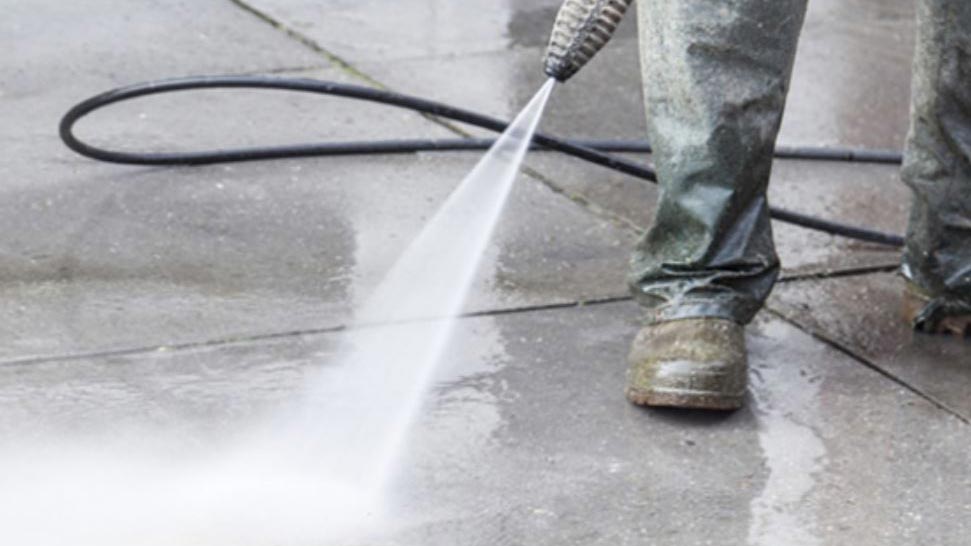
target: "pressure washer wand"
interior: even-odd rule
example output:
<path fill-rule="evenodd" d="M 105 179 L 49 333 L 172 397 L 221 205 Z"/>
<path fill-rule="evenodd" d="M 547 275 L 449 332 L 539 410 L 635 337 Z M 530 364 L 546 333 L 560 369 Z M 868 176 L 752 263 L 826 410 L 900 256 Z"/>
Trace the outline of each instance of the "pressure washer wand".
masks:
<path fill-rule="evenodd" d="M 544 61 L 545 74 L 563 83 L 586 65 L 592 58 L 611 38 L 626 11 L 633 0 L 565 0 L 557 15 Z"/>

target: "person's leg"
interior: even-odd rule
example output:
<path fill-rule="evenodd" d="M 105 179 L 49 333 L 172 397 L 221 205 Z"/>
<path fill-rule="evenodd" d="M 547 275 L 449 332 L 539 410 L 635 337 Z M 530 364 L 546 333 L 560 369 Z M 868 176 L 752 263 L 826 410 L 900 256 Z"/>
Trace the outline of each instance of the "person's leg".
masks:
<path fill-rule="evenodd" d="M 630 278 L 632 291 L 639 301 L 653 310 L 654 319 L 660 321 L 693 317 L 722 317 L 742 324 L 749 322 L 770 292 L 780 268 L 773 244 L 766 194 L 776 134 L 780 123 L 806 0 L 639 0 L 642 66 L 649 135 L 662 192 L 654 224 L 639 244 L 632 259 Z"/>
<path fill-rule="evenodd" d="M 639 244 L 631 260 L 630 283 L 634 296 L 647 309 L 649 326 L 639 334 L 632 349 L 628 399 L 639 404 L 724 408 L 737 407 L 744 392 L 744 341 L 740 327 L 751 320 L 769 294 L 780 268 L 774 249 L 766 194 L 774 147 L 807 0 L 640 0 L 638 5 L 643 76 L 650 142 L 662 192 L 653 225 Z"/>
<path fill-rule="evenodd" d="M 914 197 L 901 271 L 908 281 L 905 312 L 918 330 L 967 333 L 971 318 L 971 2 L 964 0 L 921 0 L 918 4 L 918 27 L 912 90 L 911 125 L 907 140 L 902 178 L 913 191 Z"/>

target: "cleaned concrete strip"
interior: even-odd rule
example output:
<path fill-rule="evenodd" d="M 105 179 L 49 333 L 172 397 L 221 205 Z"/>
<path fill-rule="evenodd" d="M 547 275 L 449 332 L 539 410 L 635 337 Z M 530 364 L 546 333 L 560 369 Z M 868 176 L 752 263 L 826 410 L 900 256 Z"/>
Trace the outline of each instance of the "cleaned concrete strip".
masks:
<path fill-rule="evenodd" d="M 625 343 L 638 328 L 636 306 L 623 303 L 462 320 L 433 394 L 401 460 L 394 489 L 395 519 L 367 544 L 695 544 L 777 544 L 782 529 L 808 544 L 902 545 L 923 542 L 957 546 L 968 532 L 971 484 L 968 480 L 970 427 L 782 321 L 764 315 L 748 330 L 752 356 L 752 395 L 748 409 L 730 415 L 640 410 L 622 400 Z M 158 444 L 179 457 L 192 457 L 235 437 L 291 396 L 307 373 L 326 364 L 337 336 L 327 334 L 193 350 L 0 368 L 0 435 L 8 446 L 13 438 L 42 438 L 49 433 L 89 441 L 105 437 L 140 448 Z"/>

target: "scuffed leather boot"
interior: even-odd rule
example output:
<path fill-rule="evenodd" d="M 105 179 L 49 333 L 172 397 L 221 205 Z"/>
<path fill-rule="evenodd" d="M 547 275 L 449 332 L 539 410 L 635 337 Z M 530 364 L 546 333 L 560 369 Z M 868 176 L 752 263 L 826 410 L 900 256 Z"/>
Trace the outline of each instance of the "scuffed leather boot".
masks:
<path fill-rule="evenodd" d="M 966 305 L 959 305 L 949 306 L 948 303 L 935 302 L 933 298 L 914 283 L 908 280 L 904 292 L 901 310 L 904 319 L 917 331 L 932 334 L 951 334 L 959 336 L 971 336 L 971 312 L 968 312 Z"/>
<path fill-rule="evenodd" d="M 743 327 L 733 321 L 719 318 L 693 318 L 653 324 L 642 329 L 633 342 L 629 358 L 630 367 L 626 395 L 629 401 L 638 405 L 725 410 L 733 410 L 742 406 L 747 387 L 747 361 Z"/>

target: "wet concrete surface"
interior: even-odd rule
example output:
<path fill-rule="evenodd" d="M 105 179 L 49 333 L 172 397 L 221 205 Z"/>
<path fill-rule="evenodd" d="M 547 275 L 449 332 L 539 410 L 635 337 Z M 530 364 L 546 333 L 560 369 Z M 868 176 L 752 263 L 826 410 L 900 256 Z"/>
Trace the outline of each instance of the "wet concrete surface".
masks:
<path fill-rule="evenodd" d="M 475 155 L 372 159 L 364 172 L 359 159 L 315 160 L 190 169 L 119 169 L 116 174 L 71 180 L 53 187 L 12 190 L 2 206 L 7 239 L 0 274 L 6 281 L 0 289 L 4 299 L 1 359 L 16 360 L 67 352 L 112 350 L 132 346 L 163 345 L 333 327 L 343 323 L 447 194 L 475 162 Z M 467 307 L 469 311 L 594 299 L 624 294 L 624 264 L 631 237 L 608 222 L 589 215 L 541 185 L 527 181 L 516 187 Z"/>
<path fill-rule="evenodd" d="M 423 155 L 281 161 L 195 168 L 146 168 L 99 164 L 66 151 L 55 134 L 57 119 L 69 105 L 95 91 L 57 88 L 0 104 L 12 123 L 0 130 L 13 144 L 0 215 L 0 226 L 7 235 L 0 251 L 0 292 L 3 296 L 0 360 L 19 361 L 66 353 L 109 351 L 337 327 L 345 321 L 452 188 L 476 162 L 477 154 Z M 116 149 L 205 149 L 328 140 L 450 135 L 447 131 L 413 113 L 300 95 L 219 90 L 146 99 L 108 109 L 79 124 L 78 133 L 98 144 Z M 624 294 L 623 269 L 632 235 L 562 199 L 540 183 L 527 179 L 515 189 L 468 306 L 469 311 L 610 297 Z M 300 76 L 349 82 L 348 75 L 333 68 L 298 72 Z M 105 89 L 115 83 L 92 77 Z"/>
<path fill-rule="evenodd" d="M 911 59 L 914 45 L 915 3 L 897 0 L 883 2 L 871 0 L 814 0 L 809 2 L 780 137 L 782 143 L 861 146 L 870 148 L 899 149 L 903 144 L 908 124 Z"/>
<path fill-rule="evenodd" d="M 305 375 L 332 354 L 338 329 L 478 154 L 312 159 L 197 168 L 138 168 L 94 163 L 65 150 L 55 135 L 58 118 L 73 102 L 110 87 L 153 78 L 205 73 L 275 72 L 361 83 L 360 73 L 387 86 L 509 118 L 541 84 L 540 57 L 558 0 L 483 2 L 250 0 L 245 5 L 319 45 L 317 52 L 230 0 L 138 4 L 101 0 L 72 5 L 44 0 L 2 3 L 0 49 L 14 53 L 0 68 L 0 233 L 0 434 L 5 444 L 50 432 L 153 444 L 144 427 L 162 430 L 172 452 L 230 436 L 289 397 Z M 842 275 L 851 270 L 896 264 L 896 252 L 775 224 L 786 277 L 838 275 L 778 285 L 767 312 L 749 328 L 752 364 L 749 408 L 726 416 L 638 410 L 621 398 L 626 348 L 636 329 L 638 311 L 630 302 L 554 309 L 559 304 L 622 296 L 628 248 L 651 218 L 657 190 L 639 181 L 557 156 L 534 154 L 516 189 L 466 308 L 486 315 L 463 320 L 398 472 L 396 523 L 369 540 L 368 544 L 962 544 L 971 531 L 970 345 L 959 340 L 914 336 L 895 318 L 899 284 L 891 274 Z M 905 135 L 913 8 L 908 1 L 811 1 L 780 143 L 899 148 Z M 411 113 L 286 94 L 215 92 L 147 100 L 104 111 L 78 128 L 97 142 L 129 149 L 175 149 L 402 136 L 448 137 L 451 130 Z M 777 161 L 771 192 L 774 205 L 902 232 L 910 199 L 892 166 Z M 628 17 L 615 40 L 584 72 L 555 92 L 543 130 L 576 137 L 641 138 L 644 128 L 633 17 Z"/>
<path fill-rule="evenodd" d="M 622 303 L 464 319 L 460 323 L 425 409 L 400 460 L 392 492 L 393 521 L 362 544 L 864 544 L 959 544 L 969 531 L 971 430 L 962 422 L 787 323 L 765 314 L 748 329 L 752 368 L 749 407 L 731 414 L 641 410 L 623 401 L 625 343 L 636 332 L 638 312 L 632 303 Z M 78 438 L 106 438 L 141 449 L 164 437 L 173 454 L 233 438 L 254 421 L 287 401 L 305 378 L 334 352 L 336 334 L 323 334 L 177 351 L 0 367 L 0 436 L 21 439 L 53 433 Z"/>
<path fill-rule="evenodd" d="M 554 0 L 470 0 L 459 2 L 416 0 L 399 0 L 391 4 L 383 0 L 368 0 L 357 2 L 331 2 L 324 6 L 310 0 L 238 0 L 284 23 L 321 44 L 327 44 L 328 51 L 348 61 L 389 60 L 467 56 L 506 50 L 529 36 L 529 41 L 535 41 L 537 36 L 547 34 L 552 23 L 542 17 L 559 4 Z M 514 34 L 508 33 L 513 21 L 519 14 L 528 14 L 529 20 L 521 20 Z"/>
<path fill-rule="evenodd" d="M 971 340 L 952 336 L 932 336 L 913 333 L 901 317 L 901 306 L 904 287 L 904 280 L 895 274 L 878 274 L 868 276 L 784 284 L 775 290 L 769 307 L 809 330 L 865 358 L 868 362 L 926 395 L 971 422 Z"/>

